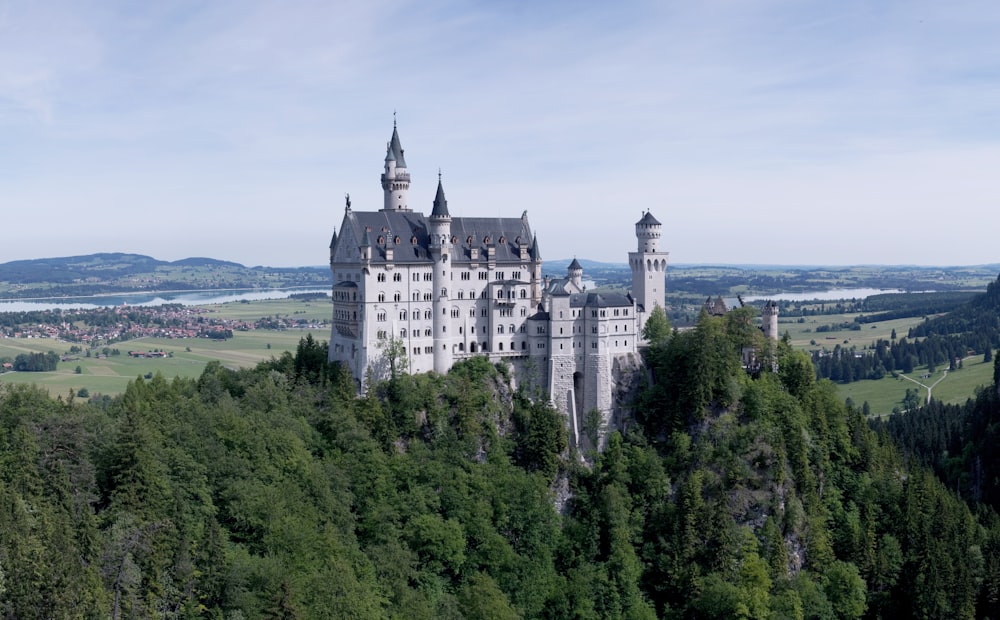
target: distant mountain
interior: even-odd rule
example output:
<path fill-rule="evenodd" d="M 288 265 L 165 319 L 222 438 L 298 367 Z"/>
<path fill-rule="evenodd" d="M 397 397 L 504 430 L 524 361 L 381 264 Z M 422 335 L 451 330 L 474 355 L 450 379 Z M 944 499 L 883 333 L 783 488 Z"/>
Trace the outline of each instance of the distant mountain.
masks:
<path fill-rule="evenodd" d="M 238 263 L 202 257 L 194 257 L 173 261 L 163 261 L 144 255 L 125 253 L 99 253 L 89 255 L 12 261 L 0 265 L 0 298 L 19 298 L 88 295 L 118 292 L 169 290 L 213 290 L 233 288 L 273 288 L 297 286 L 312 286 L 321 287 L 330 285 L 329 267 L 306 267 L 284 268 L 256 266 L 247 267 Z"/>

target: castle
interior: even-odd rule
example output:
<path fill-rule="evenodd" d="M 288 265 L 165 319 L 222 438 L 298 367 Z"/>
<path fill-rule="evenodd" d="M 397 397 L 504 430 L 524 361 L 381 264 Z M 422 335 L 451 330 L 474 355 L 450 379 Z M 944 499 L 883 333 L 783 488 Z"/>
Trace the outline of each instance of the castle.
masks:
<path fill-rule="evenodd" d="M 518 380 L 543 389 L 556 407 L 568 414 L 571 436 L 579 445 L 585 414 L 597 408 L 606 422 L 612 421 L 616 367 L 638 364 L 637 351 L 645 321 L 655 306 L 664 304 L 667 253 L 658 249 L 662 226 L 648 210 L 635 225 L 637 248 L 628 254 L 632 275 L 632 294 L 588 292 L 583 283 L 583 269 L 575 258 L 562 279 L 542 278 L 540 246 L 525 213 L 515 218 L 451 217 L 440 176 L 429 216 L 409 208 L 408 196 L 410 177 L 395 122 L 380 177 L 385 201 L 379 211 L 354 211 L 348 195 L 343 219 L 330 244 L 330 264 L 333 277 L 333 323 L 328 358 L 347 365 L 361 390 L 368 377 L 386 377 L 388 365 L 404 355 L 408 372 L 447 372 L 456 361 L 479 355 L 510 363 Z"/>

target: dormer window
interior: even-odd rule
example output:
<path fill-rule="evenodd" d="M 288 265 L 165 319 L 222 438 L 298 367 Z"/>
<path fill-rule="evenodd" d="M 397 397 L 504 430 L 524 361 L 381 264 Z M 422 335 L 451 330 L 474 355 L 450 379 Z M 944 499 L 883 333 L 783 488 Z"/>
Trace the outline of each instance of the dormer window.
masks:
<path fill-rule="evenodd" d="M 486 244 L 490 244 L 491 242 L 491 237 L 488 235 L 484 237 L 484 243 Z"/>
<path fill-rule="evenodd" d="M 506 240 L 504 236 L 501 236 L 499 239 L 499 243 L 500 245 L 504 245 L 506 242 Z"/>
<path fill-rule="evenodd" d="M 394 243 L 398 245 L 400 242 L 400 238 L 398 235 L 394 237 Z"/>
<path fill-rule="evenodd" d="M 473 236 L 470 235 L 467 239 L 466 242 L 468 245 L 472 245 L 473 241 Z"/>
<path fill-rule="evenodd" d="M 412 245 L 416 245 L 417 243 L 417 238 L 415 235 L 411 237 L 411 243 Z"/>
<path fill-rule="evenodd" d="M 377 240 L 377 243 L 380 245 L 384 245 L 385 241 L 385 237 L 383 236 L 379 236 Z"/>

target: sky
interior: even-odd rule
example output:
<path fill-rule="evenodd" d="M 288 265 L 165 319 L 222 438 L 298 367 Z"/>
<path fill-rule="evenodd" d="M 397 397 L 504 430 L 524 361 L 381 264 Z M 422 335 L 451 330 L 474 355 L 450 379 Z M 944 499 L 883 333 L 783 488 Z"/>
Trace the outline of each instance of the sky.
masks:
<path fill-rule="evenodd" d="M 171 261 L 196 255 L 266 266 L 325 265 L 332 231 L 340 226 L 347 192 L 356 211 L 381 209 L 380 173 L 395 114 L 411 177 L 409 205 L 429 214 L 440 170 L 452 216 L 528 216 L 545 259 L 579 258 L 622 263 L 635 247 L 634 224 L 648 208 L 663 225 L 661 244 L 673 263 L 850 265 L 855 264 L 975 265 L 1000 262 L 997 227 L 1000 204 L 1000 4 L 994 0 L 943 2 L 924 0 L 551 1 L 368 0 L 364 2 L 239 0 L 0 0 L 0 261 L 127 251 Z"/>

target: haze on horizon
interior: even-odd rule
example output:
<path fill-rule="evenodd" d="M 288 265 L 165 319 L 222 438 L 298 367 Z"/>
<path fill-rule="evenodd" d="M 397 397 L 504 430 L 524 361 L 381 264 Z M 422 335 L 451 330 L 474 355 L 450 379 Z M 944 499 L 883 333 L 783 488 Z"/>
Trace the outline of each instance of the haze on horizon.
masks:
<path fill-rule="evenodd" d="M 0 0 L 0 202 L 7 232 L 0 261 L 107 252 L 135 252 L 167 261 L 202 255 L 252 265 L 325 265 L 330 234 L 342 219 L 345 192 L 357 210 L 378 210 L 382 200 L 378 179 L 395 109 L 411 175 L 410 207 L 430 212 L 439 167 L 453 215 L 516 216 L 526 209 L 545 258 L 572 257 L 620 263 L 635 244 L 632 225 L 648 207 L 665 226 L 661 246 L 675 263 L 840 265 L 857 264 L 975 265 L 1000 262 L 994 232 L 1000 186 L 1000 5 L 988 1 L 761 2 L 483 3 L 376 1 L 361 3 L 168 0 L 154 3 Z"/>

